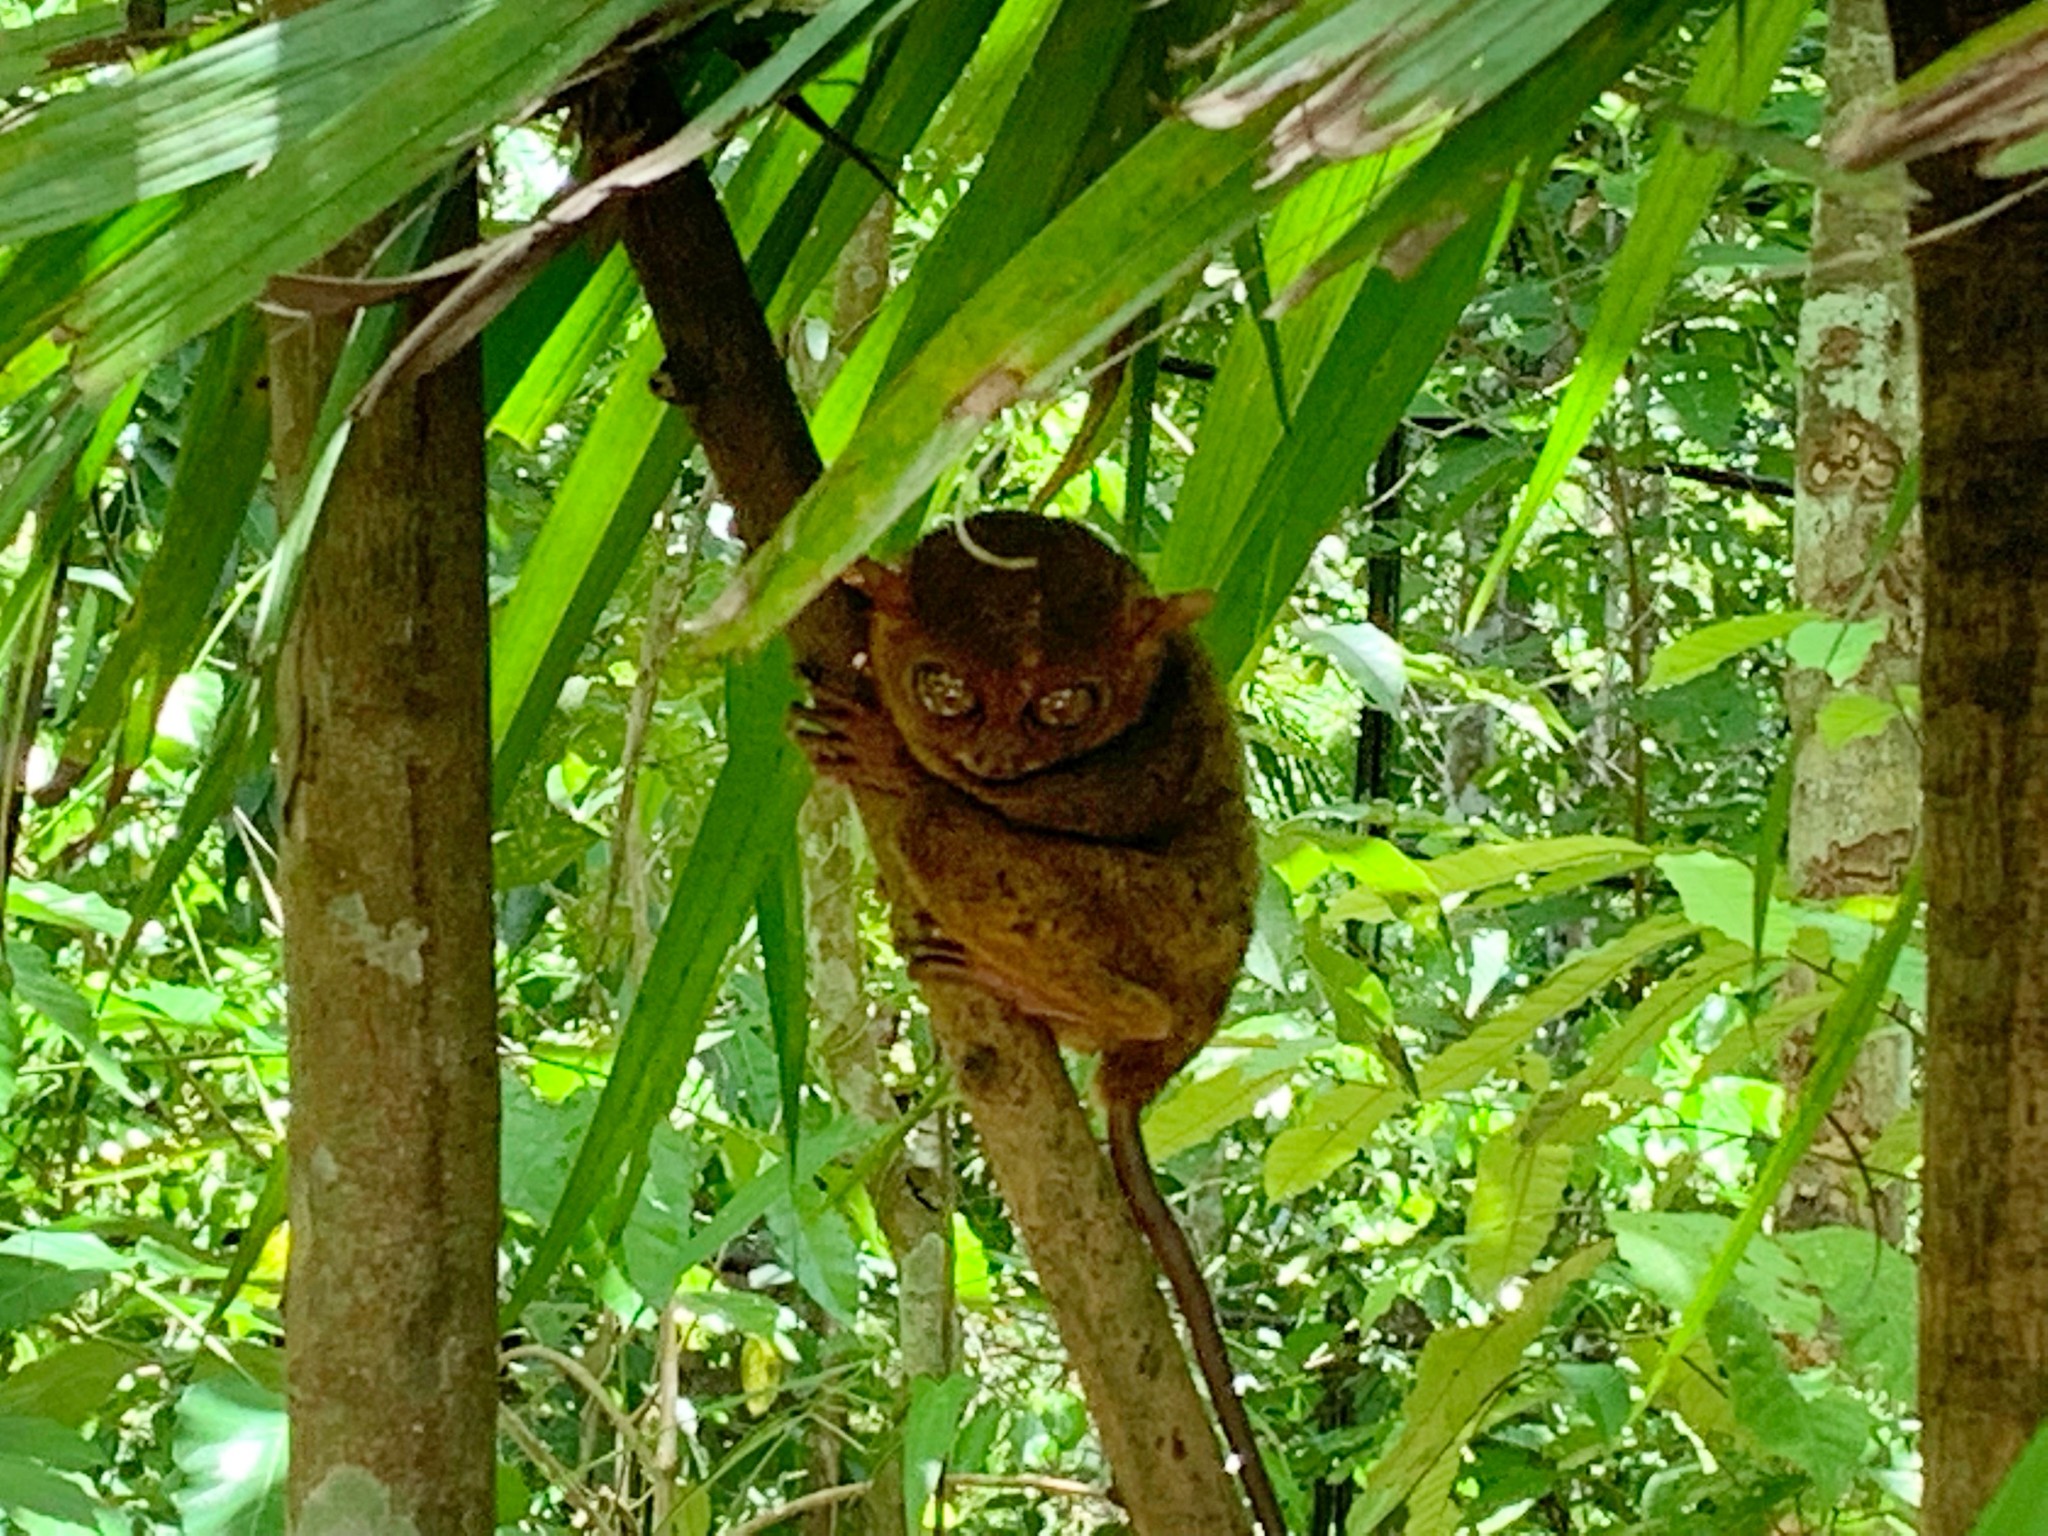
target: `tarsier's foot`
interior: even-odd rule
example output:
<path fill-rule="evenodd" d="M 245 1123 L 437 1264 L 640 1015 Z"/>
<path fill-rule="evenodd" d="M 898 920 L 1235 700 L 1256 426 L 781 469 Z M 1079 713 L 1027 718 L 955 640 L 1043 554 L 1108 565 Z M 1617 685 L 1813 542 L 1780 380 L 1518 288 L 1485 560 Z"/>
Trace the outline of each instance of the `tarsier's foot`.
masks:
<path fill-rule="evenodd" d="M 814 685 L 812 702 L 791 706 L 788 723 L 793 739 L 820 774 L 858 788 L 899 793 L 914 785 L 917 770 L 893 722 L 881 708 L 835 690 Z"/>

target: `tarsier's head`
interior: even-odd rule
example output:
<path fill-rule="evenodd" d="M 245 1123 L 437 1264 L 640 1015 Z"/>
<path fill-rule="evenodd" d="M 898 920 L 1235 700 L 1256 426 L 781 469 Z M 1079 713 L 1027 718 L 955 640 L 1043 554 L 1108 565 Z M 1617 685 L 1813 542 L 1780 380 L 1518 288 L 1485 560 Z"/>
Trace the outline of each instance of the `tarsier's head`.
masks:
<path fill-rule="evenodd" d="M 861 561 L 846 578 L 873 601 L 869 663 L 884 704 L 919 762 L 945 778 L 1000 782 L 1016 780 L 1111 742 L 1141 720 L 1160 673 L 1168 637 L 1205 615 L 1212 601 L 1206 592 L 1156 596 L 1131 562 L 1076 523 L 1022 513 L 996 512 L 932 532 L 916 547 L 903 571 Z"/>

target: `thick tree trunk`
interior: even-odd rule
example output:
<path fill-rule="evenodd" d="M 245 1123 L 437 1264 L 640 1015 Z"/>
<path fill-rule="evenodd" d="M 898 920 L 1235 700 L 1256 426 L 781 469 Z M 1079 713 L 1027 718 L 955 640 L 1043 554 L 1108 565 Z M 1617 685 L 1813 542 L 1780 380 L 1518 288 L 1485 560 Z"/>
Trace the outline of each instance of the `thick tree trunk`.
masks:
<path fill-rule="evenodd" d="M 1930 160 L 1915 170 L 1929 196 L 1913 213 L 1922 353 L 1924 531 L 1927 555 L 1925 685 L 1925 804 L 1930 946 L 1920 1367 L 1926 1477 L 1921 1529 L 1926 1536 L 1962 1536 L 2048 1409 L 2048 944 L 2042 936 L 2048 901 L 2048 210 L 2037 198 L 1975 224 L 1960 224 L 2006 189 L 1977 179 L 1967 153 Z M 1888 10 L 1903 74 L 2018 6 L 1977 0 L 1892 0 Z"/>
<path fill-rule="evenodd" d="M 1867 186 L 1817 192 L 1810 274 L 1801 315 L 1798 475 L 1794 509 L 1795 588 L 1800 606 L 1846 620 L 1860 598 L 1906 466 L 1919 448 L 1918 353 L 1901 181 L 1888 175 Z M 1920 751 L 1916 723 L 1904 712 L 1878 733 L 1831 745 L 1818 725 L 1825 706 L 1849 693 L 1897 704 L 1919 677 L 1921 557 L 1917 518 L 1887 556 L 1856 619 L 1887 624 L 1858 674 L 1840 689 L 1821 668 L 1794 668 L 1787 683 L 1795 752 L 1787 862 L 1793 893 L 1820 900 L 1897 891 L 1918 842 Z M 1911 1036 L 1896 1026 L 1872 1034 L 1813 1149 L 1789 1180 L 1776 1212 L 1780 1229 L 1836 1224 L 1866 1225 L 1896 1243 L 1904 1235 L 1904 1181 L 1866 1179 L 1860 1155 L 1911 1101 Z M 1892 53 L 1882 0 L 1832 0 L 1825 62 L 1831 126 L 1874 103 L 1893 81 Z M 1787 1094 L 1797 1097 L 1810 1067 L 1812 1029 L 1788 1039 L 1780 1061 Z M 1812 975 L 1801 969 L 1793 984 L 1810 991 Z"/>
<path fill-rule="evenodd" d="M 1139 1536 L 1240 1536 L 1250 1528 L 1158 1286 L 1149 1250 L 1132 1224 L 1048 1032 L 978 993 L 936 986 L 929 999 L 935 1032 L 952 1064 L 993 1170 L 1033 1259 L 1075 1371 L 1080 1377 L 1122 1500 Z M 765 542 L 820 470 L 819 459 L 708 176 L 697 166 L 638 197 L 626 208 L 624 238 L 669 351 L 666 370 L 749 547 Z M 850 662 L 864 641 L 849 605 L 828 592 L 790 628 L 802 664 L 850 688 L 862 681 Z M 636 148 L 638 135 L 672 132 L 677 113 L 666 80 L 654 69 L 642 75 L 625 109 L 609 128 L 592 116 L 595 159 L 607 166 Z M 872 833 L 886 807 L 860 806 Z M 876 834 L 878 856 L 889 840 Z"/>
<path fill-rule="evenodd" d="M 283 814 L 279 885 L 285 920 L 291 1063 L 291 1256 L 286 1306 L 292 1445 L 290 1503 L 298 1529 L 411 1530 L 422 1536 L 484 1536 L 494 1528 L 498 1123 L 492 945 L 483 442 L 480 372 L 473 349 L 418 384 L 394 391 L 353 431 L 309 554 L 300 608 L 280 664 L 277 738 Z M 297 498 L 314 418 L 338 346 L 338 327 L 296 318 L 273 323 L 272 364 L 281 504 Z M 449 236 L 474 240 L 474 188 L 464 187 L 465 209 Z M 367 247 L 360 243 L 328 265 L 347 270 Z"/>

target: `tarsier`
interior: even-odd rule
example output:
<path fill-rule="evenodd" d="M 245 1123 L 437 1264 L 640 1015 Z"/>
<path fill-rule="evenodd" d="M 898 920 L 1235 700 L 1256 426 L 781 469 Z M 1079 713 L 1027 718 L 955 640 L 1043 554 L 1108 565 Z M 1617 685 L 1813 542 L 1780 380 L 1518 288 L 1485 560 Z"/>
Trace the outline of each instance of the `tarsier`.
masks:
<path fill-rule="evenodd" d="M 814 766 L 884 804 L 869 830 L 890 843 L 890 897 L 913 978 L 973 985 L 1045 1024 L 1064 1047 L 1102 1056 L 1096 1079 L 1118 1183 L 1173 1289 L 1251 1504 L 1268 1536 L 1285 1536 L 1275 1496 L 1235 1389 L 1211 1300 L 1181 1230 L 1158 1191 L 1140 1133 L 1140 1110 L 1215 1031 L 1246 947 L 1259 875 L 1253 827 L 1242 789 L 1241 751 L 1224 694 L 1189 627 L 1209 609 L 1208 593 L 1154 594 L 1132 563 L 1076 524 L 1019 513 L 986 513 L 928 535 L 900 571 L 864 560 L 844 578 L 871 603 L 865 665 L 877 702 L 820 689 L 797 717 L 798 737 Z"/>

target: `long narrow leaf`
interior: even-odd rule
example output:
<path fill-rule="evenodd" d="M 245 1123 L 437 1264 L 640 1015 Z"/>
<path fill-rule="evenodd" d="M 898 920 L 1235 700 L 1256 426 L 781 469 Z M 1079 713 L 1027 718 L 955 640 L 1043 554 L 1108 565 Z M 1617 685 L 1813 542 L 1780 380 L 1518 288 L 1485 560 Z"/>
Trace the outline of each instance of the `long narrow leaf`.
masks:
<path fill-rule="evenodd" d="M 1896 962 L 1919 916 L 1923 879 L 1917 865 L 1909 873 L 1890 924 L 1866 953 L 1855 977 L 1828 1012 L 1814 1040 L 1812 1065 L 1784 1130 L 1759 1171 L 1753 1191 L 1710 1270 L 1672 1330 L 1637 1402 L 1637 1413 L 1656 1398 L 1666 1378 L 1702 1332 L 1709 1313 L 1735 1275 L 1751 1238 L 1758 1233 L 1794 1169 L 1805 1155 L 1855 1064 L 1861 1043 L 1878 1016 Z"/>
<path fill-rule="evenodd" d="M 1666 130 L 1624 241 L 1611 266 L 1598 311 L 1525 492 L 1466 611 L 1468 629 L 1485 613 L 1519 546 L 1587 440 L 1627 362 L 1658 310 L 1687 245 L 1727 176 L 1733 157 L 1728 150 L 1696 147 L 1675 127 Z M 1708 36 L 1694 80 L 1684 99 L 1687 108 L 1721 117 L 1743 119 L 1756 110 L 1810 10 L 1808 0 L 1755 0 L 1725 13 Z"/>
<path fill-rule="evenodd" d="M 606 347 L 610 345 L 640 299 L 640 288 L 623 244 L 616 244 L 542 343 L 493 416 L 489 427 L 532 451 L 538 448 L 543 431 L 558 421 L 568 401 Z"/>
<path fill-rule="evenodd" d="M 1261 138 L 1256 126 L 1215 134 L 1178 119 L 1161 125 L 1059 216 L 963 306 L 874 403 L 853 440 L 716 605 L 709 645 L 749 647 L 762 642 L 923 494 L 997 413 L 1020 398 L 1059 383 L 1086 353 L 1244 226 L 1276 195 L 1253 185 Z M 1131 241 L 1128 230 L 1172 225 L 1174 240 Z"/>
<path fill-rule="evenodd" d="M 269 398 L 261 384 L 267 361 L 262 318 L 249 309 L 214 333 L 194 378 L 176 473 L 165 506 L 161 547 L 141 578 L 135 600 L 76 715 L 49 784 L 37 795 L 47 805 L 86 774 L 112 736 L 128 727 L 127 760 L 131 762 L 172 683 L 204 643 L 210 604 L 234 548 L 269 452 Z"/>
<path fill-rule="evenodd" d="M 517 584 L 493 621 L 491 666 L 494 804 L 501 812 L 593 627 L 675 479 L 693 440 L 683 416 L 653 396 L 647 382 L 662 361 L 661 337 L 650 326 L 627 355 L 562 484 L 549 515 L 524 561 Z"/>
<path fill-rule="evenodd" d="M 716 784 L 619 1038 L 618 1049 L 592 1122 L 546 1230 L 506 1306 L 513 1317 L 535 1297 L 567 1253 L 576 1234 L 613 1190 L 619 1171 L 644 1143 L 654 1123 L 670 1111 L 725 962 L 779 848 L 786 843 L 809 776 L 784 730 L 783 716 L 796 691 L 787 645 L 777 643 L 728 671 L 728 758 Z M 621 1203 L 630 1209 L 633 1191 Z"/>
<path fill-rule="evenodd" d="M 260 173 L 226 190 L 85 292 L 70 315 L 81 336 L 76 367 L 81 388 L 92 394 L 152 362 L 256 297 L 271 274 L 302 266 L 414 189 L 491 126 L 544 93 L 623 29 L 656 7 L 659 0 L 494 0 L 464 11 L 466 22 L 405 53 L 380 80 L 352 75 L 353 102 L 278 152 Z"/>
<path fill-rule="evenodd" d="M 55 99 L 0 138 L 0 243 L 12 244 L 246 168 L 296 143 L 363 95 L 368 80 L 433 46 L 504 0 L 330 0 L 200 50 L 167 66 Z"/>

